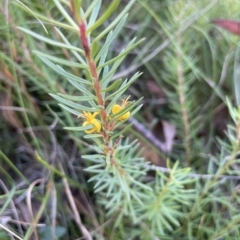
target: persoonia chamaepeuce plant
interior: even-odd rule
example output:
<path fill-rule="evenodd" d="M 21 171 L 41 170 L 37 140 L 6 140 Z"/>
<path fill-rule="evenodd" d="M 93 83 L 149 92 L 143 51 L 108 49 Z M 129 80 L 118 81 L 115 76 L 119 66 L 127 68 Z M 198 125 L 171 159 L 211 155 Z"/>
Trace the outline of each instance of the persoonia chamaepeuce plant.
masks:
<path fill-rule="evenodd" d="M 111 46 L 123 27 L 127 19 L 127 13 L 134 4 L 134 0 L 129 1 L 123 9 L 110 21 L 112 15 L 119 5 L 120 0 L 113 0 L 107 9 L 100 14 L 102 0 L 90 1 L 89 6 L 82 6 L 80 0 L 74 0 L 70 3 L 66 1 L 53 0 L 54 5 L 59 11 L 65 20 L 59 21 L 48 18 L 35 12 L 24 4 L 18 1 L 18 6 L 36 17 L 45 28 L 45 23 L 54 25 L 58 39 L 54 40 L 41 35 L 27 28 L 18 27 L 25 33 L 47 44 L 66 49 L 72 53 L 72 62 L 49 54 L 34 50 L 33 52 L 49 67 L 75 87 L 76 91 L 72 94 L 61 93 L 57 94 L 49 94 L 58 101 L 63 109 L 70 112 L 78 118 L 80 126 L 72 127 L 65 127 L 66 130 L 79 131 L 87 141 L 91 141 L 89 148 L 96 153 L 81 156 L 92 164 L 84 170 L 91 173 L 90 182 L 94 182 L 98 203 L 105 205 L 107 217 L 116 217 L 115 226 L 122 226 L 126 228 L 135 224 L 139 226 L 130 235 L 145 239 L 152 239 L 156 236 L 162 236 L 180 226 L 185 216 L 181 211 L 189 209 L 184 207 L 190 205 L 195 195 L 195 191 L 186 186 L 192 183 L 193 179 L 189 177 L 190 168 L 182 168 L 176 163 L 172 166 L 168 163 L 169 172 L 165 174 L 155 169 L 156 177 L 145 177 L 151 166 L 140 157 L 137 140 L 129 138 L 124 139 L 123 135 L 131 127 L 131 123 L 127 125 L 126 123 L 141 107 L 141 99 L 133 101 L 129 95 L 124 96 L 130 85 L 140 77 L 141 73 L 136 73 L 128 80 L 117 79 L 113 81 L 114 74 L 129 52 L 139 45 L 142 41 L 131 40 L 119 54 L 110 59 L 108 55 Z M 64 33 L 75 34 L 78 44 L 72 45 Z M 66 71 L 61 65 L 79 69 L 78 73 Z M 122 240 L 130 237 L 128 231 L 122 231 Z"/>

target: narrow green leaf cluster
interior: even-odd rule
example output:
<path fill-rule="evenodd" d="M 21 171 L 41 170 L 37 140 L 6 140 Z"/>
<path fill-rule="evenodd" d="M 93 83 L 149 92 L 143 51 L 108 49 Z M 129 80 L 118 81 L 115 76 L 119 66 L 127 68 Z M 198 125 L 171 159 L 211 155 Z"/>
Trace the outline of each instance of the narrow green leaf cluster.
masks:
<path fill-rule="evenodd" d="M 120 2 L 116 0 L 112 2 L 105 12 L 99 17 L 100 8 L 102 1 L 98 0 L 92 2 L 86 10 L 75 10 L 80 1 L 74 1 L 67 11 L 61 1 L 53 0 L 56 6 L 66 21 L 64 23 L 48 20 L 43 16 L 38 15 L 39 18 L 61 28 L 56 31 L 61 40 L 53 40 L 20 26 L 19 29 L 45 44 L 70 51 L 72 55 L 68 60 L 35 50 L 33 53 L 39 57 L 47 66 L 55 72 L 60 79 L 65 79 L 75 89 L 73 93 L 66 92 L 67 88 L 61 89 L 60 93 L 50 93 L 50 96 L 59 102 L 59 106 L 68 112 L 79 118 L 79 126 L 66 126 L 64 129 L 75 132 L 85 132 L 84 139 L 91 142 L 87 155 L 81 156 L 89 163 L 84 172 L 90 174 L 88 182 L 94 182 L 94 190 L 99 204 L 104 206 L 106 210 L 106 217 L 112 217 L 118 215 L 114 225 L 119 226 L 125 225 L 124 219 L 130 219 L 133 225 L 141 226 L 141 222 L 146 222 L 153 233 L 161 236 L 179 226 L 184 217 L 181 213 L 182 208 L 190 206 L 195 195 L 195 191 L 191 190 L 193 180 L 189 178 L 190 170 L 178 168 L 178 162 L 172 168 L 170 162 L 168 168 L 170 172 L 166 175 L 156 171 L 156 177 L 148 179 L 146 176 L 149 170 L 149 165 L 140 155 L 139 144 L 130 137 L 125 140 L 123 135 L 131 128 L 132 122 L 126 126 L 125 122 L 132 116 L 138 112 L 141 107 L 141 98 L 135 101 L 124 96 L 132 84 L 142 75 L 138 72 L 128 79 L 121 79 L 113 80 L 114 75 L 128 54 L 142 42 L 142 40 L 131 39 L 125 49 L 121 50 L 119 54 L 109 59 L 109 54 L 114 41 L 119 35 L 122 30 L 127 19 L 127 13 L 135 1 L 131 0 L 119 14 L 113 20 L 109 19 Z M 73 44 L 64 32 L 71 32 L 81 44 Z M 107 18 L 110 22 L 106 29 L 99 30 Z M 138 237 L 142 233 L 140 227 Z M 72 12 L 73 19 L 68 12 Z M 90 150 L 95 150 L 94 154 Z"/>

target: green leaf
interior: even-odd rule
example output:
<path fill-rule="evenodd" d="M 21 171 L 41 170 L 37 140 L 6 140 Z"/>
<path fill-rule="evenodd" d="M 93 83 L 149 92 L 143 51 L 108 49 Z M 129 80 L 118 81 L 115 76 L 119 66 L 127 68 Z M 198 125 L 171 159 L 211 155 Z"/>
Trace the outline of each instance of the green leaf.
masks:
<path fill-rule="evenodd" d="M 137 113 L 143 105 L 142 103 L 141 105 L 140 105 L 130 113 L 130 117 L 131 117 Z"/>
<path fill-rule="evenodd" d="M 67 100 L 57 95 L 49 93 L 49 95 L 50 95 L 55 99 L 62 103 L 75 109 L 78 109 L 82 111 L 94 112 L 99 111 L 98 109 L 94 108 L 87 107 L 83 105 L 78 104 Z"/>
<path fill-rule="evenodd" d="M 117 69 L 122 62 L 124 60 L 125 56 L 121 58 L 114 63 L 111 69 L 105 77 L 104 75 L 104 78 L 100 81 L 102 85 L 103 88 L 106 88 L 113 75 L 114 75 Z"/>
<path fill-rule="evenodd" d="M 81 18 L 81 14 L 80 10 L 81 8 L 81 4 L 82 0 L 72 0 L 73 2 L 73 7 L 74 9 L 73 10 L 75 14 L 75 16 L 77 20 L 77 22 L 80 22 Z"/>
<path fill-rule="evenodd" d="M 17 28 L 24 32 L 39 40 L 47 43 L 51 45 L 60 47 L 72 50 L 74 50 L 83 54 L 84 54 L 84 51 L 83 50 L 73 46 L 69 46 L 67 45 L 53 40 L 45 37 L 30 30 L 20 27 Z"/>
<path fill-rule="evenodd" d="M 79 90 L 86 95 L 93 98 L 94 100 L 95 96 L 93 94 L 86 90 L 85 86 L 82 83 L 90 85 L 92 85 L 92 83 L 91 82 L 81 78 L 77 77 L 76 76 L 71 74 L 67 72 L 62 68 L 59 66 L 54 64 L 50 61 L 44 58 L 40 57 L 43 62 L 44 62 L 55 71 L 63 76 L 65 76 L 70 83 Z M 97 108 L 96 103 L 95 105 L 94 101 L 90 100 L 89 103 L 93 108 Z M 76 83 L 79 82 L 80 84 Z"/>
<path fill-rule="evenodd" d="M 132 179 L 133 184 L 134 183 L 143 189 L 148 190 L 146 191 L 151 191 L 152 192 L 153 191 L 151 187 L 150 187 L 145 184 L 135 180 L 136 179 Z M 145 173 L 144 173 L 142 174 L 147 174 Z"/>
<path fill-rule="evenodd" d="M 87 90 L 86 89 L 84 85 L 85 83 L 86 85 L 86 83 L 79 79 L 77 83 L 76 79 L 73 79 L 67 78 L 68 81 L 79 90 L 85 94 L 90 96 L 94 96 L 92 93 Z M 91 83 L 90 85 L 92 85 Z"/>
<path fill-rule="evenodd" d="M 124 81 L 122 85 L 119 89 L 119 90 L 116 91 L 110 95 L 106 98 L 106 101 L 112 98 L 113 98 L 112 102 L 108 105 L 107 110 L 108 112 L 109 108 L 111 109 L 114 103 L 114 101 L 115 103 L 122 94 L 123 96 L 123 94 L 128 88 L 142 73 L 137 72 L 137 73 L 134 74 L 130 80 L 126 83 L 126 80 Z"/>
<path fill-rule="evenodd" d="M 109 32 L 113 29 L 129 10 L 132 6 L 136 0 L 131 0 L 123 10 L 115 19 L 115 20 L 111 22 L 109 26 L 96 37 L 94 41 L 98 41 L 102 38 Z"/>
<path fill-rule="evenodd" d="M 87 66 L 87 64 L 85 60 L 76 52 L 78 51 L 72 50 L 71 51 L 79 62 L 83 63 L 82 64 Z M 56 30 L 59 34 L 62 39 L 65 43 L 66 45 L 71 46 L 72 46 L 65 36 L 63 34 L 59 29 L 55 27 Z"/>
<path fill-rule="evenodd" d="M 90 33 L 95 29 L 102 25 L 112 14 L 115 10 L 119 4 L 120 2 L 120 0 L 113 0 L 109 7 L 108 8 L 98 20 L 91 26 L 87 29 L 87 32 Z"/>
<path fill-rule="evenodd" d="M 112 182 L 107 181 L 103 184 L 100 185 L 102 186 L 96 186 L 95 184 L 94 188 L 95 190 L 94 191 L 95 193 L 103 191 L 106 187 L 107 190 L 108 188 L 111 183 Z"/>
<path fill-rule="evenodd" d="M 116 171 L 116 175 L 118 178 L 118 182 L 121 187 L 122 191 L 126 193 L 126 197 L 130 200 L 130 189 L 128 183 L 127 183 L 125 178 L 121 175 L 119 171 Z"/>
<path fill-rule="evenodd" d="M 103 167 L 105 166 L 105 163 L 99 163 L 101 164 L 97 164 L 84 169 L 84 171 L 96 173 L 99 173 L 104 171 Z"/>
<path fill-rule="evenodd" d="M 104 77 L 108 74 L 109 70 L 109 66 L 105 66 L 103 70 L 103 72 L 102 76 Z"/>
<path fill-rule="evenodd" d="M 107 55 L 109 49 L 108 49 L 102 53 L 100 60 L 98 64 L 99 65 L 103 65 L 106 59 Z M 108 35 L 106 39 L 106 43 L 110 37 L 111 39 L 111 37 L 113 33 L 112 30 Z M 99 75 L 101 73 L 101 69 L 100 68 Z M 94 41 L 92 45 L 96 44 L 95 43 Z"/>
<path fill-rule="evenodd" d="M 107 75 L 109 71 L 109 67 L 107 66 L 106 65 L 103 69 L 102 78 L 103 78 Z M 102 89 L 106 88 L 107 84 L 103 86 L 102 84 Z M 105 92 L 102 92 L 102 95 L 105 99 Z M 99 73 L 99 75 L 101 71 L 100 69 Z"/>
<path fill-rule="evenodd" d="M 88 27 L 91 27 L 95 22 L 99 13 L 100 8 L 102 3 L 102 0 L 97 0 L 92 3 L 96 5 L 94 7 L 92 13 L 88 22 Z M 89 12 L 86 12 L 86 16 L 88 13 Z"/>
<path fill-rule="evenodd" d="M 103 179 L 108 179 L 109 177 L 109 176 L 108 172 L 104 171 L 102 172 L 101 173 L 94 176 L 90 178 L 87 182 L 100 181 Z"/>
<path fill-rule="evenodd" d="M 134 45 L 134 41 L 137 39 L 135 37 L 128 45 L 126 49 L 123 49 L 119 55 L 106 62 L 103 65 L 100 60 L 99 64 L 98 69 L 101 69 L 106 66 L 113 63 L 117 60 L 123 57 L 124 57 L 130 52 L 134 49 L 141 43 L 146 39 L 141 39 L 137 42 Z"/>
<path fill-rule="evenodd" d="M 59 10 L 65 18 L 69 23 L 71 25 L 75 28 L 79 29 L 78 26 L 74 21 L 69 15 L 62 5 L 61 4 L 59 0 L 53 0 L 55 4 L 58 8 Z"/>
<path fill-rule="evenodd" d="M 84 138 L 88 139 L 91 138 L 95 138 L 104 137 L 100 134 L 87 134 L 89 135 L 84 135 Z"/>
<path fill-rule="evenodd" d="M 72 131 L 83 131 L 91 129 L 94 127 L 92 124 L 89 124 L 89 125 L 78 127 L 64 127 L 64 129 Z"/>
<path fill-rule="evenodd" d="M 46 23 L 50 23 L 53 26 L 57 26 L 62 28 L 65 29 L 76 32 L 77 34 L 79 31 L 79 29 L 70 25 L 60 22 L 41 14 L 38 12 L 31 10 L 33 9 L 26 8 L 26 6 L 21 4 L 21 3 L 16 1 L 12 1 L 12 3 L 17 5 L 20 8 L 26 12 L 29 13 L 35 17 L 36 17 L 42 20 Z"/>
<path fill-rule="evenodd" d="M 101 92 L 106 92 L 111 91 L 119 86 L 122 82 L 122 78 L 115 80 L 110 86 L 106 88 L 101 90 Z"/>
<path fill-rule="evenodd" d="M 93 159 L 97 159 L 98 158 L 102 159 L 106 156 L 98 154 L 93 154 L 91 155 L 82 155 L 81 158 L 89 160 Z"/>
<path fill-rule="evenodd" d="M 101 49 L 102 45 L 98 42 L 93 42 L 95 43 L 91 44 L 91 50 L 92 48 L 91 55 L 92 59 L 95 59 L 96 54 L 100 51 L 98 50 Z M 100 75 L 100 72 L 99 73 Z"/>
<path fill-rule="evenodd" d="M 35 53 L 40 57 L 44 57 L 44 58 L 49 60 L 55 63 L 72 67 L 76 67 L 78 68 L 85 69 L 89 67 L 86 65 L 81 64 L 71 61 L 67 61 L 69 60 L 62 59 L 58 57 L 52 56 L 48 54 L 43 53 L 35 50 L 36 51 L 32 51 Z"/>
<path fill-rule="evenodd" d="M 125 90 L 124 91 L 124 87 L 125 87 L 127 83 L 127 79 L 126 79 L 119 88 L 120 89 L 121 89 L 123 90 L 117 93 L 118 94 L 110 95 L 112 99 L 112 97 L 113 97 L 112 101 L 109 103 L 106 109 L 106 110 L 108 113 L 109 115 L 110 113 L 110 112 L 113 106 L 123 94 Z M 111 99 L 109 98 L 110 99 L 106 98 L 106 101 L 109 100 Z"/>
<path fill-rule="evenodd" d="M 110 32 L 107 38 L 105 43 L 95 58 L 96 63 L 97 62 L 103 54 L 107 52 L 110 46 L 116 38 L 117 37 L 119 33 L 122 29 L 125 23 L 127 18 L 127 13 L 121 20 L 114 31 L 113 31 L 111 35 L 111 32 Z"/>
<path fill-rule="evenodd" d="M 86 89 L 84 85 L 80 83 L 78 83 L 70 79 L 67 79 L 68 81 L 80 91 L 84 93 L 84 95 L 93 96 L 94 96 L 92 93 L 87 90 Z"/>
<path fill-rule="evenodd" d="M 58 105 L 62 107 L 62 108 L 75 115 L 78 116 L 80 115 L 80 112 L 75 111 L 75 110 L 68 107 L 62 104 L 60 104 Z"/>
<path fill-rule="evenodd" d="M 11 203 L 15 194 L 16 190 L 14 186 L 12 189 L 8 194 L 7 199 L 5 199 L 4 204 L 2 204 L 0 211 L 0 216 L 2 216 L 2 215 L 6 209 Z"/>
<path fill-rule="evenodd" d="M 5 155 L 0 149 L 0 157 L 2 164 L 1 164 L 3 167 L 7 165 L 8 165 L 8 169 L 12 168 L 10 169 L 13 169 L 10 171 L 15 173 L 14 174 L 18 175 L 20 179 L 25 180 L 27 183 L 28 181 L 28 180 L 24 175 L 19 169 L 16 164 L 15 164 L 11 161 L 12 160 L 8 158 L 7 155 Z"/>
<path fill-rule="evenodd" d="M 111 139 L 118 138 L 116 137 L 120 136 L 130 128 L 132 127 L 133 123 L 131 123 L 119 132 L 111 137 Z"/>
<path fill-rule="evenodd" d="M 61 66 L 53 64 L 52 62 L 47 59 L 43 57 L 39 56 L 39 57 L 42 61 L 56 72 L 65 77 L 66 77 L 68 81 L 70 80 L 78 82 L 82 84 L 92 85 L 92 82 L 81 78 L 69 73 L 64 70 Z M 84 87 L 83 88 L 84 90 Z"/>
<path fill-rule="evenodd" d="M 66 99 L 74 101 L 83 101 L 96 100 L 96 97 L 92 96 L 75 96 L 64 94 L 58 93 L 58 95 Z"/>

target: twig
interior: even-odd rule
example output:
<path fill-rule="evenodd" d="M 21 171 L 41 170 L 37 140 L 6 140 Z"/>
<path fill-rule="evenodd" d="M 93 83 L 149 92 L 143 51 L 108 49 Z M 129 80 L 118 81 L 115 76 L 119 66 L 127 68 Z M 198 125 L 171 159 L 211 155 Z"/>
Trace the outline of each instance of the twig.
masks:
<path fill-rule="evenodd" d="M 24 240 L 22 238 L 17 235 L 12 231 L 7 228 L 1 224 L 0 223 L 0 228 L 4 229 L 6 231 L 11 234 L 15 237 L 20 240 Z"/>
<path fill-rule="evenodd" d="M 89 240 L 92 240 L 92 236 L 91 235 L 87 229 L 83 224 L 80 216 L 78 211 L 73 197 L 68 183 L 66 178 L 63 178 L 63 182 L 65 189 L 67 197 L 73 213 L 76 223 L 81 231 L 85 238 Z M 64 170 L 60 162 L 60 160 L 58 163 L 60 170 L 63 174 L 65 174 Z"/>
<path fill-rule="evenodd" d="M 23 111 L 31 113 L 32 112 L 28 109 L 20 107 L 10 106 L 0 106 L 0 110 L 4 110 L 15 111 Z"/>
<path fill-rule="evenodd" d="M 132 123 L 136 130 L 140 133 L 148 140 L 152 143 L 163 152 L 166 152 L 165 143 L 162 142 L 157 139 L 145 126 L 138 122 L 135 118 L 131 117 L 128 121 Z"/>
<path fill-rule="evenodd" d="M 32 227 L 29 231 L 29 235 L 30 237 L 33 231 L 34 237 L 34 239 L 38 240 L 38 236 L 36 228 L 36 222 L 37 224 L 39 219 L 36 216 L 36 219 L 35 219 L 32 207 L 32 203 L 31 199 L 32 195 L 31 196 L 32 192 L 32 191 L 36 184 L 40 183 L 45 181 L 45 179 L 41 178 L 42 179 L 38 179 L 31 183 L 31 184 L 27 190 L 26 196 L 26 200 L 29 212 L 30 215 L 34 224 L 30 226 L 32 226 Z M 39 211 L 40 213 L 40 210 Z M 39 217 L 40 219 L 40 216 Z"/>

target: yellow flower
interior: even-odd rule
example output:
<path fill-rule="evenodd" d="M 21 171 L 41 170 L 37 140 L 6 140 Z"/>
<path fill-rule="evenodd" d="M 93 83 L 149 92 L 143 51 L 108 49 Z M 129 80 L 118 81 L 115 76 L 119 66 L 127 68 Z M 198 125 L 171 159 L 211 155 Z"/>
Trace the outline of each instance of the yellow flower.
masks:
<path fill-rule="evenodd" d="M 127 104 L 129 103 L 128 100 L 130 96 L 126 99 L 122 99 L 122 103 L 121 106 L 117 104 L 115 104 L 112 108 L 112 113 L 115 114 L 119 112 L 126 107 Z M 125 120 L 129 118 L 130 116 L 130 111 L 127 112 L 119 117 L 118 116 L 118 120 Z"/>
<path fill-rule="evenodd" d="M 101 126 L 100 122 L 96 119 L 95 118 L 98 113 L 99 112 L 95 112 L 92 114 L 93 113 L 83 111 L 83 114 L 79 115 L 78 118 L 81 117 L 85 118 L 86 120 L 87 121 L 83 122 L 82 126 L 86 126 L 92 124 L 93 126 L 93 128 L 86 130 L 84 131 L 89 134 L 92 133 L 96 132 L 100 132 L 101 128 Z"/>

